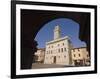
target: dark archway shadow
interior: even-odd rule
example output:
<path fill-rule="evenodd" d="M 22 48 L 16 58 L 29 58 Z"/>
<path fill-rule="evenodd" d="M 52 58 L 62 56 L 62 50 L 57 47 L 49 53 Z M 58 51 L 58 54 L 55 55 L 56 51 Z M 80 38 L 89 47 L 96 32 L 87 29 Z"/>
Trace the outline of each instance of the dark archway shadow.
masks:
<path fill-rule="evenodd" d="M 87 49 L 90 53 L 90 13 L 74 12 L 64 12 L 54 11 L 50 11 L 34 10 L 28 10 L 22 9 L 21 12 L 21 69 L 31 69 L 31 67 L 33 60 L 33 55 L 35 51 L 36 53 L 37 47 L 37 43 L 34 39 L 39 31 L 44 25 L 45 24 L 48 22 L 50 22 L 52 20 L 59 18 L 69 18 L 77 22 L 78 24 L 79 22 L 80 27 L 79 32 L 79 36 L 80 40 L 85 42 L 87 45 Z"/>

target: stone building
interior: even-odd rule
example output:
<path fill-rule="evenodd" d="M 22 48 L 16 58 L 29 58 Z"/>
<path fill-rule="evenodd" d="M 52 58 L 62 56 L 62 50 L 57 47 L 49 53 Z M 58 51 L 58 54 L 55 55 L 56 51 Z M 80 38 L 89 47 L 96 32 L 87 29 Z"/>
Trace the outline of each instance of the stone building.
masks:
<path fill-rule="evenodd" d="M 61 38 L 60 27 L 58 26 L 56 26 L 54 30 L 54 40 L 47 42 L 46 43 L 46 48 L 36 50 L 38 51 L 36 52 L 35 53 L 35 62 L 39 63 L 50 64 L 56 64 L 70 66 L 83 66 L 90 65 L 90 61 L 89 52 L 88 52 L 86 47 L 73 48 L 73 46 L 68 36 L 62 37 Z"/>
<path fill-rule="evenodd" d="M 35 59 L 35 63 L 43 63 L 44 61 L 45 49 L 46 48 L 40 48 L 36 51 L 38 52 L 35 52 L 34 59 Z"/>
<path fill-rule="evenodd" d="M 71 50 L 72 58 L 72 64 L 75 66 L 85 66 L 83 65 L 87 66 L 85 65 L 90 65 L 90 59 L 89 54 L 86 48 L 87 47 L 81 47 L 79 48 L 74 48 Z"/>
<path fill-rule="evenodd" d="M 67 65 L 71 65 L 71 43 L 68 37 L 67 36 L 63 37 L 60 36 L 60 27 L 58 26 L 56 26 L 54 30 L 54 40 L 47 42 L 46 43 L 46 48 L 45 53 L 44 64 L 54 64 Z"/>

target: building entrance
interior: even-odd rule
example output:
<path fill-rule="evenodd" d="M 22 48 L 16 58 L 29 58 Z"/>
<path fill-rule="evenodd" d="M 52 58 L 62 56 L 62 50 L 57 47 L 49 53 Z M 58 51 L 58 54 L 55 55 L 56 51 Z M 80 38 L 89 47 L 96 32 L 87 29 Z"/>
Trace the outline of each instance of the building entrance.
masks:
<path fill-rule="evenodd" d="M 54 58 L 53 62 L 56 63 L 56 56 L 54 56 Z"/>
<path fill-rule="evenodd" d="M 83 66 L 83 60 L 76 60 L 74 61 L 75 65 L 76 66 Z"/>

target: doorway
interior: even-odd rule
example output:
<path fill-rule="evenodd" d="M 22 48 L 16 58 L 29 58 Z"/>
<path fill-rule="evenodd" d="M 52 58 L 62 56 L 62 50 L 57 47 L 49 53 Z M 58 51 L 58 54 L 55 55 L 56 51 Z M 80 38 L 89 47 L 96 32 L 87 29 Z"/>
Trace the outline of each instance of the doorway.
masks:
<path fill-rule="evenodd" d="M 75 66 L 83 66 L 83 60 L 75 60 L 74 63 L 75 61 Z"/>
<path fill-rule="evenodd" d="M 54 56 L 54 58 L 53 62 L 56 63 L 56 56 Z"/>

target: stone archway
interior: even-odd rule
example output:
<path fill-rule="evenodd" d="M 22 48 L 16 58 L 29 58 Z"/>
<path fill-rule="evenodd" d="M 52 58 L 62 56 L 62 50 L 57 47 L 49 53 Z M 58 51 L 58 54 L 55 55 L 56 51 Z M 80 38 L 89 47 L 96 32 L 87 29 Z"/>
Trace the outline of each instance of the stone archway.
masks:
<path fill-rule="evenodd" d="M 50 11 L 34 10 L 28 10 L 22 9 L 21 12 L 21 69 L 30 69 L 32 64 L 33 53 L 37 50 L 36 45 L 37 47 L 37 43 L 34 39 L 37 34 L 39 31 L 43 26 L 45 24 L 50 21 L 54 19 L 61 18 L 69 18 L 75 21 L 80 24 L 79 36 L 80 40 L 86 42 L 87 46 L 87 50 L 90 51 L 90 13 L 73 12 L 64 12 L 54 11 Z"/>

